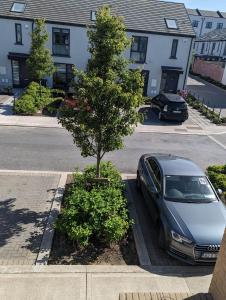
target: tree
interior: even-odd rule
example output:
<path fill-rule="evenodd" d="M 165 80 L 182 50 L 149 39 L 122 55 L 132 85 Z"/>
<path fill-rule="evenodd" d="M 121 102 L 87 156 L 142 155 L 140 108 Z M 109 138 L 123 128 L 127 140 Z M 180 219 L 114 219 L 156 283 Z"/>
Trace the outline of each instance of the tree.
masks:
<path fill-rule="evenodd" d="M 54 72 L 55 70 L 51 55 L 49 50 L 47 49 L 46 49 L 45 45 L 48 40 L 48 32 L 46 31 L 45 24 L 45 20 L 41 19 L 37 19 L 34 23 L 34 28 L 31 36 L 32 40 L 31 46 L 30 55 L 27 61 L 28 68 L 32 78 L 32 80 L 39 82 L 41 82 L 42 79 L 47 76 L 51 76 Z"/>
<path fill-rule="evenodd" d="M 106 153 L 123 147 L 123 137 L 133 133 L 134 127 L 140 119 L 138 108 L 143 102 L 143 78 L 139 70 L 129 70 L 129 61 L 125 59 L 123 55 L 125 51 L 130 45 L 131 41 L 127 36 L 122 18 L 110 15 L 110 8 L 105 6 L 97 12 L 96 24 L 88 29 L 89 47 L 89 51 L 91 55 L 86 71 L 80 71 L 74 68 L 75 78 L 75 82 L 73 85 L 75 93 L 75 98 L 74 105 L 65 105 L 61 112 L 59 119 L 60 123 L 73 135 L 74 142 L 81 150 L 81 155 L 84 157 L 92 156 L 96 157 L 96 176 L 100 177 L 100 164 L 101 160 Z"/>

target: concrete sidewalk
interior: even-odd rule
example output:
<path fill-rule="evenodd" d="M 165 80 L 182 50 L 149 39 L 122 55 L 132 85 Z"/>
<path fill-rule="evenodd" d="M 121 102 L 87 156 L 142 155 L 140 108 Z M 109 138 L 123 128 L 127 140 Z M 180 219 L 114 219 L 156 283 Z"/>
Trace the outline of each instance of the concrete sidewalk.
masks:
<path fill-rule="evenodd" d="M 179 268 L 157 268 L 130 266 L 123 267 L 119 266 L 39 266 L 27 267 L 23 266 L 19 267 L 10 266 L 8 267 L 0 267 L 0 300 L 23 300 L 27 299 L 32 300 L 63 300 L 118 300 L 120 293 L 154 292 L 171 293 L 207 293 L 212 276 L 207 273 L 206 275 L 200 275 L 204 269 L 198 268 L 194 272 L 194 268 L 189 267 L 181 269 Z"/>

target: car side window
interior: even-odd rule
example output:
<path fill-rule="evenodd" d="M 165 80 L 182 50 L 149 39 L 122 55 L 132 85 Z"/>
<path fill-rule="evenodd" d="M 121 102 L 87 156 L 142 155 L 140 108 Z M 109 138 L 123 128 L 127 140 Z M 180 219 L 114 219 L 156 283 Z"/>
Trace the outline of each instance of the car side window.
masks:
<path fill-rule="evenodd" d="M 153 159 L 149 159 L 148 162 L 150 166 L 151 171 L 153 176 L 153 180 L 158 191 L 160 192 L 162 189 L 162 178 L 160 170 L 157 164 Z"/>

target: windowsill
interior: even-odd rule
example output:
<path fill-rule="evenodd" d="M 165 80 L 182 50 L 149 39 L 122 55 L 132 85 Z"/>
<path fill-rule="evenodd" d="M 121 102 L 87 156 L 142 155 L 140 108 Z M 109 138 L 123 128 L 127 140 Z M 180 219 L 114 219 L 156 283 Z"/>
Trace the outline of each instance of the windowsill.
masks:
<path fill-rule="evenodd" d="M 169 57 L 169 59 L 175 59 L 176 61 L 177 57 Z"/>
<path fill-rule="evenodd" d="M 56 54 L 52 54 L 52 56 L 59 57 L 64 57 L 71 58 L 71 56 L 69 55 Z"/>
<path fill-rule="evenodd" d="M 22 47 L 23 43 L 13 43 L 16 45 L 21 45 Z"/>

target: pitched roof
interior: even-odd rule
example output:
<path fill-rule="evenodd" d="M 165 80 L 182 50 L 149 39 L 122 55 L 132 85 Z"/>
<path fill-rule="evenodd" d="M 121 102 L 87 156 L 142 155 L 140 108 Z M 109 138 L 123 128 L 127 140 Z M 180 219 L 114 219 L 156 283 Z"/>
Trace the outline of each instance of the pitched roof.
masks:
<path fill-rule="evenodd" d="M 202 10 L 199 10 L 199 12 L 200 12 L 202 16 L 211 17 L 215 17 L 220 18 L 220 17 L 217 11 Z"/>
<path fill-rule="evenodd" d="M 15 0 L 1 0 L 0 11 L 0 16 L 7 17 L 16 17 L 28 19 L 40 18 L 41 17 L 50 22 L 64 23 L 80 25 L 86 25 L 91 23 L 90 18 L 91 10 L 96 10 L 104 4 L 107 4 L 111 6 L 113 12 L 124 17 L 125 23 L 128 30 L 153 32 L 167 34 L 176 34 L 184 36 L 195 36 L 191 23 L 184 4 L 180 3 L 167 2 L 155 0 L 72 0 L 18 0 L 18 2 L 26 2 L 26 8 L 24 13 L 16 13 L 10 11 L 12 5 Z M 165 18 L 173 19 L 177 20 L 178 29 L 168 29 L 166 25 Z"/>
<path fill-rule="evenodd" d="M 187 8 L 187 11 L 189 15 L 201 16 L 206 17 L 225 18 L 226 18 L 226 12 L 216 11 L 203 10 L 197 9 L 191 9 Z"/>
<path fill-rule="evenodd" d="M 224 29 L 216 29 L 204 35 L 197 40 L 200 41 L 217 41 L 222 40 L 220 41 L 225 40 L 226 42 L 226 28 L 222 28 Z"/>
<path fill-rule="evenodd" d="M 199 16 L 200 15 L 197 10 L 198 9 L 191 9 L 187 8 L 187 11 L 189 15 L 194 15 Z"/>

